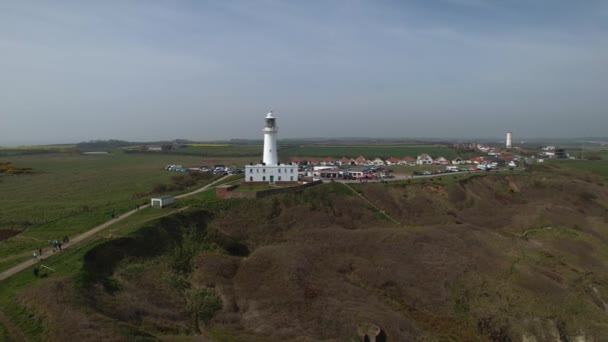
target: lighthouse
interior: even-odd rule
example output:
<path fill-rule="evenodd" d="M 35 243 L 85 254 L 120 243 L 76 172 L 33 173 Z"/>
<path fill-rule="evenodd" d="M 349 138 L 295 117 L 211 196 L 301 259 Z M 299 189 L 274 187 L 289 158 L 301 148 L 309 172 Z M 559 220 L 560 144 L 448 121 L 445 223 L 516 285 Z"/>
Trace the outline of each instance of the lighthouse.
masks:
<path fill-rule="evenodd" d="M 264 136 L 263 164 L 268 165 L 278 165 L 277 144 L 277 136 L 278 128 L 276 125 L 276 119 L 273 115 L 272 111 L 266 115 L 265 120 L 265 126 L 263 130 Z"/>
<path fill-rule="evenodd" d="M 263 130 L 264 138 L 264 142 L 262 158 L 262 163 L 255 165 L 253 164 L 245 166 L 245 184 L 266 184 L 289 183 L 298 183 L 298 166 L 286 164 L 281 164 L 278 159 L 277 138 L 278 128 L 276 124 L 276 119 L 273 112 L 269 112 L 264 119 L 265 124 Z"/>
<path fill-rule="evenodd" d="M 505 144 L 507 149 L 511 149 L 512 147 L 512 132 L 507 132 L 506 135 L 506 144 Z"/>

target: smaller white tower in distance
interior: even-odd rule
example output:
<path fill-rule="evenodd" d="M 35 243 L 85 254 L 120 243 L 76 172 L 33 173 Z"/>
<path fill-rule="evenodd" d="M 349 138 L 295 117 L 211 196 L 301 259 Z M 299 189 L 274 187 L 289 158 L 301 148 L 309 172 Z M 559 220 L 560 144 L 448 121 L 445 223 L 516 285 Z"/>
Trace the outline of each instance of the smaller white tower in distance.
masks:
<path fill-rule="evenodd" d="M 263 163 L 266 165 L 278 165 L 277 142 L 277 138 L 278 128 L 276 125 L 276 119 L 271 111 L 266 115 L 265 120 L 265 126 L 263 130 L 264 134 L 264 140 Z"/>
<path fill-rule="evenodd" d="M 506 148 L 510 149 L 511 147 L 512 149 L 512 132 L 507 132 L 506 135 Z"/>

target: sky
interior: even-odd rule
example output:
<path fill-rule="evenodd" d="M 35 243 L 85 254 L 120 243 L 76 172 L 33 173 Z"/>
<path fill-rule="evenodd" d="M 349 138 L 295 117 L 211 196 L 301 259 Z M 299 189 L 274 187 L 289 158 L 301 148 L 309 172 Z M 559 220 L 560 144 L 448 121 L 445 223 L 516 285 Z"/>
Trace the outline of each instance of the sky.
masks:
<path fill-rule="evenodd" d="M 608 135 L 608 1 L 532 0 L 339 0 L 315 1 L 247 0 L 197 1 L 111 0 L 97 1 L 0 1 L 0 145 L 69 143 L 99 139 L 117 139 L 135 141 L 169 140 L 179 138 L 206 141 L 236 138 L 262 139 L 263 116 L 273 109 L 279 128 L 279 138 L 395 137 L 399 138 L 484 137 L 502 138 L 507 130 L 520 137 L 583 137 Z"/>

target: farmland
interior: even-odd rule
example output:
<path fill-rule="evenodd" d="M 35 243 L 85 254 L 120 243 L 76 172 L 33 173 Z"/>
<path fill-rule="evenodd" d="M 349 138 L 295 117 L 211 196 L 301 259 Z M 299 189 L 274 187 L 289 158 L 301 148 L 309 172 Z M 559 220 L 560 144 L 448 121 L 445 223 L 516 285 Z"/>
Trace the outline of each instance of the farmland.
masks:
<path fill-rule="evenodd" d="M 361 155 L 367 158 L 386 158 L 393 157 L 402 158 L 405 156 L 415 157 L 420 154 L 426 153 L 434 157 L 442 156 L 449 159 L 455 157 L 456 153 L 452 148 L 445 145 L 435 144 L 325 144 L 318 143 L 316 144 L 281 144 L 280 142 L 278 149 L 280 159 L 284 161 L 292 157 L 313 157 L 317 158 L 328 157 L 336 158 L 347 157 L 356 157 Z M 261 157 L 262 145 L 230 145 L 194 144 L 174 151 L 164 152 L 168 154 L 183 154 L 196 155 L 206 157 L 215 157 L 219 156 L 228 157 L 237 157 L 248 158 L 255 162 Z"/>
<path fill-rule="evenodd" d="M 32 250 L 46 244 L 48 239 L 56 239 L 84 231 L 111 218 L 112 213 L 116 215 L 131 209 L 136 205 L 147 203 L 155 188 L 168 189 L 168 193 L 176 193 L 204 185 L 211 179 L 195 179 L 194 185 L 185 175 L 163 170 L 165 164 L 197 165 L 242 162 L 237 159 L 204 159 L 193 156 L 174 156 L 161 154 L 153 155 L 125 154 L 118 152 L 106 155 L 83 155 L 76 153 L 57 153 L 0 157 L 0 162 L 10 162 L 23 167 L 31 167 L 35 173 L 26 175 L 0 175 L 0 193 L 4 194 L 0 200 L 0 230 L 23 230 L 22 234 L 0 242 L 0 269 L 6 268 L 18 260 L 16 256 L 25 251 Z M 187 185 L 183 187 L 176 186 L 180 182 Z"/>

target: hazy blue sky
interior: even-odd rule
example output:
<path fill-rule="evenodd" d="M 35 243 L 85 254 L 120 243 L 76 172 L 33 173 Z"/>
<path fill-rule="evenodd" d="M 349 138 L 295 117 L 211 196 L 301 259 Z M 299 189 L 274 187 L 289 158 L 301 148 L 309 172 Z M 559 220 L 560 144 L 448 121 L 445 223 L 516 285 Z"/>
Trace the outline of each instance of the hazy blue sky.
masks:
<path fill-rule="evenodd" d="M 211 1 L 0 1 L 0 144 L 51 143 L 113 138 L 126 140 L 260 138 L 264 114 L 274 108 L 280 129 L 279 138 L 364 136 L 417 137 L 501 137 L 509 129 L 517 136 L 608 136 L 608 1 L 538 0 L 408 0 L 281 1 L 277 0 Z"/>

